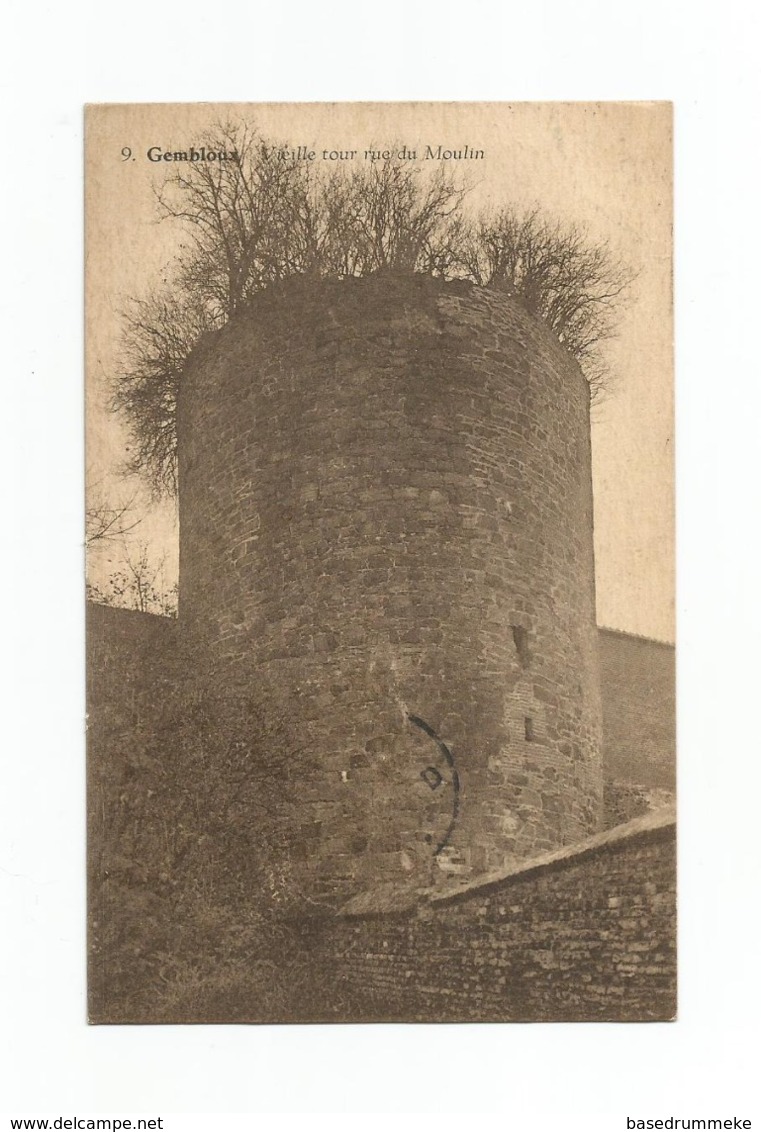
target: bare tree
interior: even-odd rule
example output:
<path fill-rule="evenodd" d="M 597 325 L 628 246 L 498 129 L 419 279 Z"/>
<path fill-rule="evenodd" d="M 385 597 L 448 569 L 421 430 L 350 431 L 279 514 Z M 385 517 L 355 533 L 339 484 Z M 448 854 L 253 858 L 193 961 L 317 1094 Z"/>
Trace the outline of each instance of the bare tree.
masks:
<path fill-rule="evenodd" d="M 180 224 L 186 235 L 173 276 L 163 287 L 127 303 L 123 311 L 122 366 L 113 383 L 112 407 L 125 415 L 133 433 L 133 450 L 126 470 L 146 476 L 156 496 L 176 492 L 176 444 L 175 421 L 178 388 L 190 351 L 204 333 L 219 328 L 258 291 L 291 275 L 343 276 L 362 275 L 384 268 L 444 274 L 459 257 L 453 253 L 456 223 L 464 195 L 442 169 L 427 178 L 405 161 L 387 160 L 344 176 L 338 173 L 319 174 L 307 162 L 297 161 L 288 145 L 267 141 L 245 123 L 219 125 L 203 140 L 209 148 L 237 153 L 237 160 L 192 163 L 171 174 L 156 195 L 160 218 Z"/>
<path fill-rule="evenodd" d="M 203 334 L 219 328 L 256 292 L 289 273 L 303 272 L 321 248 L 317 202 L 306 167 L 289 156 L 286 147 L 268 143 L 244 123 L 237 126 L 224 124 L 202 140 L 210 148 L 238 154 L 235 160 L 193 163 L 170 175 L 156 195 L 160 219 L 180 224 L 185 235 L 173 276 L 162 286 L 143 297 L 128 301 L 122 313 L 122 365 L 113 382 L 112 408 L 124 414 L 131 428 L 134 443 L 126 471 L 144 474 L 156 497 L 176 493 L 176 442 L 175 421 L 178 387 L 190 352 Z"/>
<path fill-rule="evenodd" d="M 553 223 L 534 210 L 521 215 L 508 208 L 472 219 L 465 210 L 467 192 L 442 166 L 428 174 L 408 160 L 392 155 L 343 172 L 318 170 L 308 162 L 296 160 L 291 146 L 266 140 L 246 122 L 221 124 L 204 139 L 208 147 L 238 155 L 233 160 L 179 164 L 156 195 L 162 219 L 180 224 L 185 234 L 174 272 L 161 288 L 128 303 L 123 313 L 123 363 L 113 382 L 112 407 L 125 415 L 133 433 L 133 451 L 127 470 L 144 474 L 156 495 L 176 493 L 176 411 L 178 391 L 190 352 L 203 334 L 220 328 L 259 291 L 293 275 L 339 278 L 392 270 L 465 278 L 479 285 L 511 290 L 535 316 L 544 320 L 581 364 L 595 395 L 603 388 L 606 372 L 600 346 L 613 333 L 615 314 L 632 276 L 603 243 L 592 242 L 580 228 Z"/>
<path fill-rule="evenodd" d="M 335 258 L 330 262 L 337 274 L 360 276 L 385 269 L 450 276 L 459 259 L 459 219 L 467 189 L 456 187 L 450 174 L 441 166 L 432 174 L 425 174 L 408 161 L 390 157 L 353 171 L 345 180 L 339 223 L 331 226 L 332 245 L 328 244 Z M 335 184 L 330 191 L 335 196 Z"/>
<path fill-rule="evenodd" d="M 201 304 L 213 326 L 231 317 L 252 295 L 274 282 L 295 274 L 363 275 L 385 268 L 439 273 L 451 261 L 454 219 L 460 211 L 466 190 L 457 187 L 443 166 L 427 175 L 408 160 L 393 155 L 347 172 L 318 173 L 309 162 L 297 160 L 288 144 L 268 142 L 245 123 L 221 125 L 204 139 L 208 146 L 238 154 L 236 160 L 191 164 L 170 176 L 157 194 L 160 217 L 182 223 L 191 241 L 180 256 L 175 286 Z"/>
<path fill-rule="evenodd" d="M 593 397 L 600 397 L 608 375 L 600 349 L 602 343 L 613 336 L 623 297 L 633 281 L 634 274 L 615 257 L 606 243 L 594 242 L 583 229 L 575 225 L 564 226 L 541 215 L 537 208 L 521 213 L 513 209 L 504 209 L 498 213 L 483 213 L 462 243 L 462 265 L 464 275 L 480 285 L 505 289 L 520 298 L 529 311 L 547 323 L 559 340 L 580 363 L 590 385 Z"/>
<path fill-rule="evenodd" d="M 147 545 L 143 543 L 131 546 L 125 539 L 122 544 L 122 564 L 109 575 L 105 583 L 87 581 L 87 598 L 97 603 L 167 616 L 177 616 L 177 585 L 169 586 L 165 576 L 165 557 L 157 561 L 152 558 Z"/>
<path fill-rule="evenodd" d="M 123 311 L 122 367 L 113 384 L 111 406 L 124 414 L 131 428 L 133 444 L 125 469 L 128 474 L 142 474 L 156 496 L 174 495 L 176 491 L 176 412 L 178 388 L 190 352 L 203 334 L 222 325 L 224 320 L 211 314 L 199 293 L 186 286 L 155 291 L 144 298 L 130 300 Z"/>
<path fill-rule="evenodd" d="M 141 518 L 136 516 L 134 511 L 136 492 L 127 499 L 113 502 L 106 499 L 101 481 L 88 484 L 85 514 L 86 525 L 85 534 L 85 545 L 89 549 L 121 539 L 140 524 Z"/>
<path fill-rule="evenodd" d="M 307 164 L 296 160 L 287 146 L 265 140 L 245 122 L 234 124 L 228 122 L 221 124 L 203 139 L 207 147 L 237 154 L 237 159 L 192 163 L 169 176 L 157 195 L 160 217 L 182 223 L 191 243 L 181 253 L 176 283 L 182 292 L 201 301 L 212 324 L 227 320 L 254 293 L 293 270 L 304 270 L 300 262 L 293 263 L 294 242 L 293 223 L 305 201 L 310 199 L 310 173 Z"/>

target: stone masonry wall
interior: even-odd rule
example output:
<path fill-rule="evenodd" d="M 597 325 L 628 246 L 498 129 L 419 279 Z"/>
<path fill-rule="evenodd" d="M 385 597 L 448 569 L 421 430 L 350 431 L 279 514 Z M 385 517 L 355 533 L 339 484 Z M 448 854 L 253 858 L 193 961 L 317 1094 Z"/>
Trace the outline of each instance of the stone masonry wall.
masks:
<path fill-rule="evenodd" d="M 674 802 L 675 750 L 674 746 L 673 647 L 601 628 L 599 634 L 603 671 L 601 690 L 606 727 L 603 734 L 605 826 L 606 830 Z M 88 607 L 88 707 L 100 742 L 130 734 L 132 728 L 152 712 L 158 686 L 176 671 L 177 622 L 168 618 L 90 603 Z M 640 708 L 635 712 L 628 711 L 625 689 L 630 688 Z M 671 788 L 646 784 L 654 780 L 672 783 Z M 653 663 L 642 664 L 646 657 Z"/>
<path fill-rule="evenodd" d="M 607 629 L 599 629 L 599 648 L 603 717 L 605 778 L 607 782 L 674 791 L 676 774 L 675 755 L 675 646 Z"/>
<path fill-rule="evenodd" d="M 650 787 L 624 782 L 607 780 L 604 786 L 604 796 L 605 828 L 610 829 L 634 818 L 654 811 L 668 805 L 675 805 L 675 791 L 660 788 Z"/>
<path fill-rule="evenodd" d="M 409 875 L 425 883 L 452 871 L 480 871 L 579 840 L 599 827 L 601 812 L 600 712 L 595 621 L 588 388 L 575 362 L 516 301 L 487 290 L 420 277 L 387 275 L 340 282 L 296 280 L 262 295 L 198 349 L 187 370 L 178 411 L 180 526 L 180 622 L 195 660 L 222 680 L 247 684 L 291 722 L 294 740 L 314 757 L 314 774 L 303 777 L 299 817 L 309 844 L 313 891 L 349 892 L 382 878 Z"/>
<path fill-rule="evenodd" d="M 314 957 L 335 982 L 334 995 L 344 1018 L 367 1021 L 562 1021 L 640 1021 L 673 1019 L 676 1010 L 675 829 L 673 810 L 639 819 L 574 847 L 526 863 L 510 873 L 447 892 L 389 896 L 389 892 L 368 893 L 352 900 L 331 926 L 321 926 Z"/>

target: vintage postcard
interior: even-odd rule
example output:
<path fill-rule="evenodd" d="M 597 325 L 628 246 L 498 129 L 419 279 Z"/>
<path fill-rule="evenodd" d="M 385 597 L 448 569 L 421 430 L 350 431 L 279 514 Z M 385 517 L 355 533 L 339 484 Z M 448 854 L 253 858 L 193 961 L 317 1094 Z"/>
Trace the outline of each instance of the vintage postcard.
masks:
<path fill-rule="evenodd" d="M 92 1023 L 670 1021 L 676 1015 L 672 270 L 672 115 L 669 103 L 545 103 L 96 104 L 86 109 L 87 542 L 89 1002 Z"/>

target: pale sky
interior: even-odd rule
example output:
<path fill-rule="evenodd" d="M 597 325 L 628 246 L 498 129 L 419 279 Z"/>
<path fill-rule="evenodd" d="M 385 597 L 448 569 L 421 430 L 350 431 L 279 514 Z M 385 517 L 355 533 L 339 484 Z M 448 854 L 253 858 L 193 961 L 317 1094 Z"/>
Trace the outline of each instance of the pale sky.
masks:
<path fill-rule="evenodd" d="M 483 149 L 484 160 L 447 163 L 470 180 L 472 203 L 536 205 L 552 217 L 585 225 L 593 238 L 609 240 L 612 250 L 638 273 L 615 340 L 607 349 L 614 382 L 605 402 L 593 410 L 592 428 L 598 624 L 662 640 L 674 641 L 673 383 L 671 110 L 667 104 L 627 103 L 431 103 L 341 104 L 318 103 L 221 106 L 206 104 L 111 106 L 88 109 L 87 222 L 88 469 L 111 499 L 130 495 L 135 488 L 117 474 L 128 442 L 122 425 L 105 409 L 107 378 L 116 369 L 120 306 L 126 296 L 142 294 L 171 264 L 180 233 L 168 223 L 157 224 L 154 194 L 172 165 L 147 161 L 147 148 L 188 149 L 217 117 L 227 112 L 253 119 L 266 136 L 317 150 L 363 150 L 395 140 L 423 155 L 426 146 Z M 145 517 L 132 536 L 166 557 L 167 576 L 177 573 L 177 530 L 173 506 L 145 504 Z M 119 550 L 101 551 L 90 564 L 95 578 L 117 566 Z M 135 159 L 122 160 L 122 148 L 129 147 Z"/>

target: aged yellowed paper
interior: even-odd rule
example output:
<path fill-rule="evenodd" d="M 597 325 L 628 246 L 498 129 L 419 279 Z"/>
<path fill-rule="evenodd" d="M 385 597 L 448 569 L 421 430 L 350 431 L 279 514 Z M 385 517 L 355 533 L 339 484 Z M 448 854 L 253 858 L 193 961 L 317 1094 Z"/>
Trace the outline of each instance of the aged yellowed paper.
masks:
<path fill-rule="evenodd" d="M 104 105 L 87 107 L 86 198 L 90 1017 L 96 1022 L 653 1020 L 675 1016 L 675 972 L 671 107 L 665 103 Z"/>

